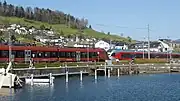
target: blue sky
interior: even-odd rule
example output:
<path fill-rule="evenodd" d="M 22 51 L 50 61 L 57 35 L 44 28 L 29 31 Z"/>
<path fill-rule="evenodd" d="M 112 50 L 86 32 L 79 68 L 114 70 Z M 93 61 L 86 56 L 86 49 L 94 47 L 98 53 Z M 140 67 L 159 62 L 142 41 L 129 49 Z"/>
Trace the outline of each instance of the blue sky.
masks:
<path fill-rule="evenodd" d="M 143 37 L 147 37 L 147 29 L 137 29 L 140 28 L 147 28 L 148 23 L 150 26 L 151 31 L 150 32 L 150 36 L 151 40 L 156 40 L 159 38 L 165 38 L 169 37 L 173 39 L 179 39 L 180 37 L 180 5 L 180 0 L 125 0 L 7 0 L 8 3 L 13 3 L 11 4 L 26 6 L 50 8 L 54 10 L 58 10 L 62 11 L 66 13 L 69 13 L 77 17 L 84 17 L 88 19 L 90 24 L 92 25 L 93 29 L 100 31 L 109 32 L 120 35 L 123 34 L 123 36 L 129 36 L 133 38 L 134 39 L 143 40 Z M 127 27 L 125 28 L 122 27 Z"/>

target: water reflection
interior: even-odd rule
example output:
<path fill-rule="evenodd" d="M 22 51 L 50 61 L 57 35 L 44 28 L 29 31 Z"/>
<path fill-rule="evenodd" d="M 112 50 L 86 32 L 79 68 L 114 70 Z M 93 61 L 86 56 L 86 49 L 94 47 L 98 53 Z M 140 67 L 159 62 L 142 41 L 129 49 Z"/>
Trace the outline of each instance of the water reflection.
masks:
<path fill-rule="evenodd" d="M 0 96 L 13 96 L 15 94 L 15 90 L 12 88 L 13 89 L 5 88 L 1 88 L 0 91 Z"/>
<path fill-rule="evenodd" d="M 97 79 L 95 79 L 95 84 L 97 84 Z"/>
<path fill-rule="evenodd" d="M 33 101 L 34 97 L 34 88 L 35 87 L 31 86 L 29 88 L 30 97 L 30 101 Z"/>
<path fill-rule="evenodd" d="M 49 96 L 52 97 L 54 93 L 54 84 L 50 85 L 49 86 L 50 91 Z"/>
<path fill-rule="evenodd" d="M 81 80 L 80 84 L 80 88 L 83 88 L 83 82 Z"/>
<path fill-rule="evenodd" d="M 180 91 L 180 87 L 179 83 L 180 81 L 179 77 L 180 75 L 178 73 L 177 75 L 173 74 L 171 75 L 167 74 L 163 74 L 159 75 L 155 74 L 153 76 L 151 75 L 128 76 L 121 76 L 120 79 L 116 77 L 111 76 L 111 78 L 105 78 L 101 76 L 96 80 L 92 77 L 84 77 L 83 82 L 79 82 L 79 77 L 77 77 L 71 78 L 71 82 L 65 83 L 65 80 L 60 78 L 55 81 L 54 85 L 44 84 L 36 84 L 32 86 L 28 85 L 26 85 L 23 89 L 19 90 L 9 89 L 9 88 L 2 90 L 1 88 L 0 93 L 0 101 L 54 101 L 152 101 L 150 100 L 157 101 L 178 101 L 180 97 Z M 7 93 L 2 93 L 2 92 L 6 92 Z"/>
<path fill-rule="evenodd" d="M 68 86 L 68 82 L 66 82 L 66 90 L 67 94 L 69 90 Z"/>

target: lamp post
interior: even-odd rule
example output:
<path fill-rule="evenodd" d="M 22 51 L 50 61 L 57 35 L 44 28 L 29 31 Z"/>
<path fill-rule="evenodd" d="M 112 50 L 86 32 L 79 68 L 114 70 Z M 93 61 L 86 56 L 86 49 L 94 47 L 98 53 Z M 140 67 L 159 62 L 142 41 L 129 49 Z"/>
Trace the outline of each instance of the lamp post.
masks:
<path fill-rule="evenodd" d="M 149 23 L 148 25 L 148 59 L 150 59 L 150 34 L 149 27 Z"/>
<path fill-rule="evenodd" d="M 11 60 L 12 55 L 11 44 L 11 31 L 8 31 L 9 39 L 9 44 L 8 42 L 9 46 L 9 63 Z"/>

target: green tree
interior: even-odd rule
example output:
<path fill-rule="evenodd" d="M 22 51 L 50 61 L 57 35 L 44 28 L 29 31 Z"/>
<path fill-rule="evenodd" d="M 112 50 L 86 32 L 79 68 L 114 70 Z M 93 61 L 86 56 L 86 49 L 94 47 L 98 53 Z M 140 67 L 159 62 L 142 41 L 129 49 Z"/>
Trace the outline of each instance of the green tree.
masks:
<path fill-rule="evenodd" d="M 16 39 L 15 35 L 11 35 L 11 39 L 13 42 L 17 40 Z"/>
<path fill-rule="evenodd" d="M 41 30 L 44 30 L 45 28 L 44 24 L 43 26 L 42 24 L 40 27 Z"/>
<path fill-rule="evenodd" d="M 127 38 L 129 42 L 132 42 L 132 38 L 128 36 Z"/>
<path fill-rule="evenodd" d="M 110 32 L 106 33 L 109 35 L 110 35 Z"/>

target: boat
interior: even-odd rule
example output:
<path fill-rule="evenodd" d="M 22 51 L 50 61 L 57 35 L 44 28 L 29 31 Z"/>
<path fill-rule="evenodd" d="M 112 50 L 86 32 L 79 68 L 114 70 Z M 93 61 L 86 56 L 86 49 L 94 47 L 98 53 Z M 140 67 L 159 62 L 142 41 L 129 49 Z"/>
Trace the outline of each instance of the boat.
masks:
<path fill-rule="evenodd" d="M 9 87 L 10 88 L 21 88 L 22 87 L 22 83 L 23 81 L 19 79 L 19 77 L 15 74 L 9 72 L 9 71 L 12 66 L 12 62 L 10 61 L 7 67 L 8 68 L 1 68 L 0 71 L 0 90 L 3 86 L 5 88 Z"/>

